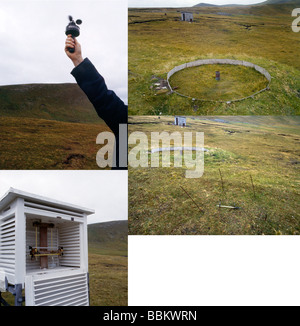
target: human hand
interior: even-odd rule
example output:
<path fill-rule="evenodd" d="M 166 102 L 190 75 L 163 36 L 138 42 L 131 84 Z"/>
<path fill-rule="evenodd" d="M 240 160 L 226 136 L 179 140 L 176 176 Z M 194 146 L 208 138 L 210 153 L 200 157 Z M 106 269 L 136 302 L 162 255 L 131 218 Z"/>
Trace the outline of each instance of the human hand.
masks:
<path fill-rule="evenodd" d="M 79 42 L 78 42 L 76 38 L 72 38 L 72 36 L 73 35 L 69 34 L 65 42 L 65 51 L 67 55 L 72 61 L 74 65 L 75 66 L 79 65 L 83 60 L 81 52 L 81 46 Z M 72 48 L 76 50 L 72 53 L 68 51 L 68 48 Z"/>

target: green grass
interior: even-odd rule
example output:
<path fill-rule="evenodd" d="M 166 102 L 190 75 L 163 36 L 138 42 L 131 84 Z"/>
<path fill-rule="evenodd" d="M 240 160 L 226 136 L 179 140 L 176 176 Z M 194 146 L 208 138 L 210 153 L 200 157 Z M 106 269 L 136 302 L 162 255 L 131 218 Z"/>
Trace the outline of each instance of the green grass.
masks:
<path fill-rule="evenodd" d="M 18 170 L 23 169 L 99 169 L 96 160 L 96 156 L 101 146 L 96 144 L 96 138 L 101 131 L 111 131 L 98 115 L 86 96 L 77 84 L 26 84 L 22 85 L 0 86 L 0 169 Z"/>
<path fill-rule="evenodd" d="M 183 129 L 172 125 L 173 117 L 130 117 L 130 132 L 135 131 L 145 132 L 150 138 L 150 132 L 157 131 L 179 132 L 196 131 L 204 132 L 205 145 L 210 151 L 205 153 L 204 174 L 201 178 L 191 179 L 185 178 L 186 167 L 129 168 L 129 234 L 300 234 L 299 182 L 300 146 L 299 117 L 265 117 L 261 116 L 205 117 L 187 118 L 187 128 Z M 236 210 L 216 207 L 220 203 L 227 206 L 235 205 L 240 208 Z M 201 212 L 188 195 L 183 191 L 182 186 L 201 208 Z M 250 177 L 251 175 L 254 185 L 254 193 Z M 223 178 L 223 187 L 221 181 L 220 170 Z"/>
<path fill-rule="evenodd" d="M 180 9 L 146 9 L 142 10 L 134 9 L 129 9 L 129 115 L 181 114 L 192 115 L 276 115 L 281 114 L 290 115 L 299 114 L 300 102 L 299 94 L 300 86 L 300 63 L 298 55 L 300 50 L 299 35 L 291 31 L 291 12 L 295 5 L 270 5 L 266 6 L 257 6 L 210 8 L 188 8 L 194 12 L 195 23 L 180 22 Z M 270 91 L 262 93 L 244 101 L 229 104 L 223 103 L 207 103 L 183 98 L 175 94 L 158 94 L 153 87 L 153 75 L 166 80 L 167 72 L 178 65 L 200 59 L 209 59 L 212 58 L 224 58 L 249 61 L 266 69 L 272 76 Z M 221 11 L 230 15 L 217 15 Z"/>
<path fill-rule="evenodd" d="M 244 98 L 253 94 L 267 87 L 268 81 L 265 77 L 254 69 L 241 66 L 237 66 L 222 64 L 217 65 L 206 65 L 184 69 L 172 75 L 169 81 L 172 88 L 179 93 L 193 98 L 216 101 L 227 101 Z M 219 81 L 215 78 L 216 70 L 220 72 L 221 77 Z"/>
<path fill-rule="evenodd" d="M 117 255 L 122 256 L 127 255 L 127 245 L 128 225 L 128 221 L 118 221 L 90 224 L 88 227 L 89 252 L 102 255 Z"/>
<path fill-rule="evenodd" d="M 114 252 L 110 253 L 110 255 L 107 251 L 105 255 L 101 254 L 89 253 L 89 266 L 90 288 L 90 306 L 128 306 L 128 289 L 127 285 L 128 269 L 127 251 L 123 256 Z"/>
<path fill-rule="evenodd" d="M 128 221 L 112 221 L 114 222 L 98 223 L 88 225 L 89 257 L 90 298 L 90 306 L 126 306 L 128 303 L 128 271 L 128 243 L 127 239 L 128 233 Z"/>
<path fill-rule="evenodd" d="M 26 169 L 99 169 L 96 160 L 96 155 L 101 145 L 96 145 L 96 137 L 101 132 L 110 130 L 104 123 L 100 124 L 77 123 L 65 122 L 51 120 L 28 118 L 4 117 L 0 117 L 0 169 L 9 169 L 13 170 Z"/>

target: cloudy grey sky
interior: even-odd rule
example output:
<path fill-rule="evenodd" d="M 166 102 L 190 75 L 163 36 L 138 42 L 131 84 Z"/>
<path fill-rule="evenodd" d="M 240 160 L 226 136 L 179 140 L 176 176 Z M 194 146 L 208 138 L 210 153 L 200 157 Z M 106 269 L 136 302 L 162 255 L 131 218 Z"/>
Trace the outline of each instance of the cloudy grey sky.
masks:
<path fill-rule="evenodd" d="M 104 77 L 109 88 L 114 90 L 127 104 L 127 11 L 128 5 L 126 0 L 80 0 L 76 1 L 68 0 L 0 0 L 0 85 L 31 83 L 56 83 L 75 82 L 74 78 L 70 75 L 73 65 L 64 52 L 65 34 L 65 28 L 68 23 L 68 15 L 72 15 L 74 19 L 82 18 L 81 33 L 78 39 L 82 47 L 83 56 L 89 58 Z"/>
<path fill-rule="evenodd" d="M 127 171 L 98 171 L 33 171 L 29 170 L 25 171 L 18 171 L 0 170 L 0 199 L 8 191 L 10 187 L 45 197 L 95 210 L 95 214 L 88 217 L 88 223 L 97 223 L 118 220 L 128 220 L 128 176 Z"/>
<path fill-rule="evenodd" d="M 259 3 L 265 1 L 263 0 L 209 0 L 128 0 L 128 3 L 129 7 L 188 7 L 193 6 L 199 3 L 206 3 L 218 5 L 231 4 L 239 4 L 243 5 Z"/>

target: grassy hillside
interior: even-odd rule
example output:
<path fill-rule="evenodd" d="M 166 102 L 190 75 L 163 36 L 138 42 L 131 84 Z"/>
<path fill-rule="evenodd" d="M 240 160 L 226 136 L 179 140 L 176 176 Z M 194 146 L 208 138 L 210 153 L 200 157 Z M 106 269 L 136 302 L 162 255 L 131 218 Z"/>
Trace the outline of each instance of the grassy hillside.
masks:
<path fill-rule="evenodd" d="M 300 1 L 298 0 L 268 0 L 263 2 L 262 1 L 261 5 L 268 4 L 290 4 L 295 5 L 300 4 Z"/>
<path fill-rule="evenodd" d="M 101 132 L 110 130 L 106 125 L 103 120 L 99 118 L 94 108 L 77 84 L 28 84 L 20 85 L 0 86 L 0 169 L 100 169 L 96 163 L 96 154 L 101 147 L 96 145 L 96 137 Z"/>
<path fill-rule="evenodd" d="M 41 119 L 9 117 L 0 117 L 0 169 L 20 170 L 27 169 L 99 169 L 96 160 L 96 155 L 101 146 L 96 144 L 96 137 L 101 132 L 110 130 L 104 123 L 100 124 L 74 123 Z"/>
<path fill-rule="evenodd" d="M 300 49 L 299 34 L 292 31 L 291 26 L 293 19 L 290 14 L 298 2 L 291 3 L 245 6 L 222 6 L 185 8 L 194 13 L 194 23 L 180 22 L 180 12 L 183 8 L 145 9 L 138 9 L 130 8 L 129 13 L 129 114 L 138 115 L 178 114 L 195 115 L 261 115 L 276 115 L 281 114 L 292 115 L 300 113 L 300 66 L 299 53 Z M 197 60 L 211 58 L 225 58 L 249 61 L 266 69 L 272 76 L 270 90 L 254 97 L 237 103 L 223 104 L 213 102 L 193 101 L 168 92 L 159 92 L 155 84 L 167 78 L 168 71 L 181 64 Z M 242 79 L 247 79 L 246 75 L 241 75 Z"/>
<path fill-rule="evenodd" d="M 114 222 L 98 223 L 88 225 L 89 264 L 90 282 L 90 305 L 95 306 L 126 306 L 128 303 L 128 263 L 127 259 L 128 253 L 127 249 L 128 223 L 127 221 L 112 221 Z"/>
<path fill-rule="evenodd" d="M 218 6 L 213 4 L 207 3 L 200 3 L 193 6 L 194 7 L 201 7 L 214 6 Z"/>
<path fill-rule="evenodd" d="M 151 154 L 148 155 L 149 168 L 129 168 L 129 234 L 219 234 L 223 235 L 246 234 L 300 234 L 299 178 L 300 154 L 300 117 L 250 116 L 204 116 L 187 118 L 187 127 L 183 128 L 173 125 L 174 117 L 138 117 L 132 116 L 129 120 L 129 131 L 145 132 L 150 140 L 150 132 L 204 132 L 204 145 L 209 151 L 204 154 L 204 173 L 202 177 L 188 180 L 185 176 L 186 166 L 176 167 L 171 163 L 171 167 L 150 167 Z M 218 208 L 218 204 L 237 207 L 239 209 Z M 130 145 L 130 151 L 135 145 Z"/>
<path fill-rule="evenodd" d="M 300 2 L 299 0 L 269 0 L 265 1 L 258 1 L 257 4 L 249 5 L 248 6 L 253 6 L 269 4 L 299 4 Z M 194 7 L 203 7 L 211 6 L 224 7 L 231 6 L 229 7 L 238 6 L 242 6 L 240 5 L 236 5 L 232 4 L 228 5 L 215 5 L 207 3 L 200 3 L 193 6 Z M 248 5 L 245 5 L 243 6 L 247 6 Z"/>
<path fill-rule="evenodd" d="M 0 86 L 0 116 L 18 117 L 37 118 L 53 120 L 69 122 L 94 123 L 98 123 L 100 119 L 97 115 L 92 105 L 77 84 L 66 83 L 68 84 L 30 84 L 18 85 Z"/>
<path fill-rule="evenodd" d="M 92 224 L 88 225 L 88 229 L 89 249 L 93 251 L 94 250 L 100 253 L 112 252 L 117 251 L 115 252 L 121 255 L 127 255 L 127 245 L 128 225 L 128 221 L 117 221 L 100 223 Z"/>

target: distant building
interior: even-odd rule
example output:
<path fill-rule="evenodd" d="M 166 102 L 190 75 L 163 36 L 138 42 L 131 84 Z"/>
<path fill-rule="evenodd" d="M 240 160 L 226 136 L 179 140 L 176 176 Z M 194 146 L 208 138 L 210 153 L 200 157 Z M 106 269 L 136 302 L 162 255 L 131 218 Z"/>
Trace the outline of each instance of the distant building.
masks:
<path fill-rule="evenodd" d="M 189 12 L 181 12 L 181 20 L 184 21 L 193 22 L 193 13 Z"/>
<path fill-rule="evenodd" d="M 186 125 L 186 117 L 180 116 L 175 116 L 174 123 L 176 125 L 185 127 Z"/>

